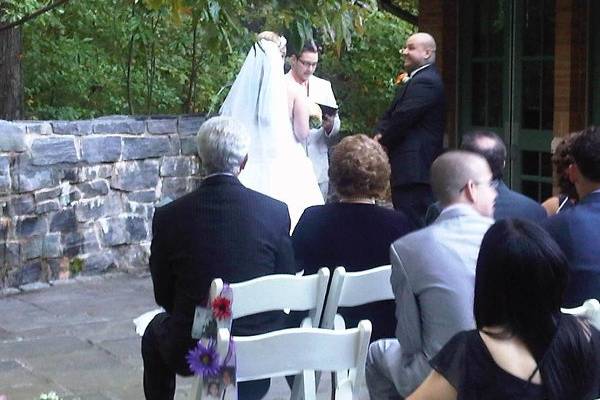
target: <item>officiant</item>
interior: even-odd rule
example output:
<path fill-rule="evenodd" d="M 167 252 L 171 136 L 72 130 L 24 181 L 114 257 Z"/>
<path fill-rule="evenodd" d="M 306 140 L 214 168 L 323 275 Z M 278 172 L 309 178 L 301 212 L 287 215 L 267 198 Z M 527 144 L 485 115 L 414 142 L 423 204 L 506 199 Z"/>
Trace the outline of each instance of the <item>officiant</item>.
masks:
<path fill-rule="evenodd" d="M 338 113 L 338 106 L 332 89 L 331 82 L 313 75 L 317 66 L 319 57 L 318 48 L 313 39 L 305 42 L 301 49 L 293 53 L 290 58 L 290 70 L 287 74 L 288 78 L 305 87 L 309 102 L 313 104 L 311 115 L 319 115 L 321 120 L 320 126 L 311 129 L 305 145 L 307 154 L 311 161 L 322 193 L 326 202 L 329 194 L 329 179 L 328 175 L 329 163 L 329 148 L 339 141 L 340 119 Z"/>

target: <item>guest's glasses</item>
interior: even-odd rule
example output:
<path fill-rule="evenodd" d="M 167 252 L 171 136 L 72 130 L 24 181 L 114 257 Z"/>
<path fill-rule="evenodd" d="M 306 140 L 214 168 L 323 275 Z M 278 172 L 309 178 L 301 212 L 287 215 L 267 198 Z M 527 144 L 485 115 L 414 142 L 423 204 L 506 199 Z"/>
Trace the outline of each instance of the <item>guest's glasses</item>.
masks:
<path fill-rule="evenodd" d="M 299 60 L 300 64 L 307 68 L 316 68 L 318 63 L 319 62 L 311 62 L 303 60 L 299 58 L 298 57 L 298 62 Z"/>
<path fill-rule="evenodd" d="M 499 180 L 495 179 L 491 179 L 488 181 L 479 182 L 477 181 L 473 181 L 473 184 L 477 186 L 484 185 L 494 190 L 498 190 L 497 189 L 499 185 Z M 471 181 L 468 181 L 459 191 L 459 193 L 464 191 L 466 187 L 469 183 Z"/>

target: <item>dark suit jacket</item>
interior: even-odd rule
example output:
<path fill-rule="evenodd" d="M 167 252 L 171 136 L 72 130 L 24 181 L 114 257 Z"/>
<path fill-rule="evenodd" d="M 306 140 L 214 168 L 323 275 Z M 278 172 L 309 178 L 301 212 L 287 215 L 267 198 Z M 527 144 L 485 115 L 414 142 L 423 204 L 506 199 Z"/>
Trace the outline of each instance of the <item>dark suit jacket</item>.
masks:
<path fill-rule="evenodd" d="M 235 283 L 270 274 L 295 272 L 293 252 L 289 235 L 290 219 L 286 204 L 244 187 L 234 176 L 217 175 L 204 180 L 198 189 L 156 210 L 154 214 L 150 264 L 156 302 L 167 310 L 169 316 L 161 326 L 159 335 L 172 345 L 170 353 L 176 357 L 181 356 L 190 348 L 192 322 L 196 305 L 205 305 L 211 280 L 218 277 L 227 282 Z M 283 322 L 283 313 L 267 313 L 235 320 L 232 333 L 239 335 L 255 334 L 279 328 Z"/>
<path fill-rule="evenodd" d="M 443 136 L 445 125 L 445 98 L 442 80 L 435 66 L 430 65 L 414 74 L 412 78 L 399 89 L 394 100 L 379 122 L 376 131 L 382 134 L 381 142 L 388 150 L 392 172 L 391 182 L 392 186 L 416 183 L 429 183 L 429 170 L 434 159 L 441 153 L 443 145 Z"/>
<path fill-rule="evenodd" d="M 330 203 L 323 205 L 310 207 L 305 210 L 293 232 L 292 241 L 298 267 L 304 269 L 305 275 L 314 274 L 322 267 L 328 267 L 333 274 L 334 267 L 343 266 L 350 273 L 389 264 L 389 246 L 397 239 L 414 229 L 409 219 L 402 212 L 370 204 Z M 340 313 L 345 319 L 347 328 L 356 327 L 361 319 L 370 319 L 373 325 L 371 341 L 387 337 L 394 337 L 396 322 L 394 315 L 395 309 L 395 302 L 390 300 L 349 308 L 341 308 Z"/>
<path fill-rule="evenodd" d="M 569 280 L 563 305 L 567 307 L 573 307 L 581 305 L 586 299 L 593 298 L 600 299 L 600 193 L 591 193 L 581 200 L 572 208 L 562 211 L 546 220 L 544 226 L 559 245 L 565 254 L 569 262 Z"/>
<path fill-rule="evenodd" d="M 498 180 L 497 195 L 495 202 L 494 219 L 497 221 L 501 219 L 514 218 L 526 219 L 537 223 L 541 223 L 547 219 L 547 215 L 542 206 L 530 198 L 508 188 L 502 180 Z M 437 201 L 429 207 L 425 219 L 427 225 L 434 222 L 441 212 L 440 205 Z"/>
<path fill-rule="evenodd" d="M 542 206 L 530 198 L 517 192 L 513 191 L 506 186 L 502 180 L 498 180 L 497 195 L 495 203 L 494 219 L 497 221 L 501 219 L 514 218 L 526 219 L 537 223 L 541 223 L 547 218 L 547 214 Z"/>

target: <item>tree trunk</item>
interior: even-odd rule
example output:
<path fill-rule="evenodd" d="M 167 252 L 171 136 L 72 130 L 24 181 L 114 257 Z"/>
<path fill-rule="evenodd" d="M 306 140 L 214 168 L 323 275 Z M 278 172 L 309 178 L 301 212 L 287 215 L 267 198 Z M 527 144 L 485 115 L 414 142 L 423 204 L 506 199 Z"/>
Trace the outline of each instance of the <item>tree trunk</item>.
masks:
<path fill-rule="evenodd" d="M 0 31 L 0 119 L 10 120 L 23 119 L 23 87 L 21 66 L 22 48 L 20 27 L 17 27 Z"/>

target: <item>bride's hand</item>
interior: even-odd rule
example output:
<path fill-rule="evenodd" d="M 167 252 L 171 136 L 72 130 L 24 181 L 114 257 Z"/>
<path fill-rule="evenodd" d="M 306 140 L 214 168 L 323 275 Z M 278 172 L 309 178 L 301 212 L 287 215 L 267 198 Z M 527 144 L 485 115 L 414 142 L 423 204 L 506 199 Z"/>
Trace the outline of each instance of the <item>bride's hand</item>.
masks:
<path fill-rule="evenodd" d="M 308 102 L 309 112 L 309 124 L 311 129 L 316 129 L 321 127 L 322 126 L 323 118 L 322 111 L 320 107 L 315 103 L 311 101 Z"/>

